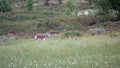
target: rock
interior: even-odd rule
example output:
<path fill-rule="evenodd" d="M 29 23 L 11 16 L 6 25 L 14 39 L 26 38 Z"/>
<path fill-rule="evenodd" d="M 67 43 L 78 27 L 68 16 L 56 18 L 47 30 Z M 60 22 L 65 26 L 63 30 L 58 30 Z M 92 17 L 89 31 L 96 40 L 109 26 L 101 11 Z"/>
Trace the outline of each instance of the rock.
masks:
<path fill-rule="evenodd" d="M 18 38 L 14 36 L 8 36 L 2 35 L 1 37 L 0 35 L 0 40 L 3 41 L 15 40 L 19 39 Z"/>
<path fill-rule="evenodd" d="M 89 29 L 89 31 L 92 35 L 101 34 L 106 32 L 106 29 L 102 28 L 91 28 L 93 29 Z"/>
<path fill-rule="evenodd" d="M 2 35 L 1 37 L 0 35 L 0 40 L 3 41 L 7 41 L 9 38 L 6 36 Z"/>

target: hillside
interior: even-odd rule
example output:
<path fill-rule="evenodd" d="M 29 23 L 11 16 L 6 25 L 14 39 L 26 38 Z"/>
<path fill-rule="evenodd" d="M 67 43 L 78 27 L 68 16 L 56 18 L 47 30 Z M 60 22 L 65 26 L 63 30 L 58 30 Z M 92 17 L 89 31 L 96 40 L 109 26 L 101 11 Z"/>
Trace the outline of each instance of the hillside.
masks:
<path fill-rule="evenodd" d="M 66 4 L 57 4 L 57 3 L 53 5 L 51 4 L 50 6 L 46 6 L 41 2 L 39 2 L 43 4 L 39 4 L 35 5 L 36 3 L 35 1 L 34 3 L 34 10 L 29 12 L 28 10 L 27 12 L 27 7 L 14 7 L 14 10 L 12 12 L 0 13 L 0 34 L 2 35 L 6 34 L 10 32 L 14 32 L 16 33 L 21 32 L 36 33 L 41 32 L 41 33 L 49 31 L 64 31 L 77 30 L 86 32 L 87 31 L 92 28 L 104 28 L 108 31 L 119 31 L 120 26 L 119 21 L 120 20 L 117 20 L 116 16 L 111 14 L 104 15 L 98 16 L 95 15 L 95 13 L 90 13 L 88 10 L 89 14 L 90 15 L 85 15 L 77 16 L 78 12 L 80 11 L 84 13 L 86 11 L 82 11 L 86 9 L 87 12 L 87 9 L 92 9 L 95 7 L 88 7 L 88 5 L 91 6 L 93 6 L 87 3 L 80 3 L 82 4 L 76 3 L 75 6 L 77 8 L 73 9 L 75 10 L 71 15 L 67 15 L 66 12 Z M 95 10 L 90 11 L 92 12 Z M 16 1 L 15 4 L 17 4 Z M 52 4 L 52 1 L 51 2 Z"/>

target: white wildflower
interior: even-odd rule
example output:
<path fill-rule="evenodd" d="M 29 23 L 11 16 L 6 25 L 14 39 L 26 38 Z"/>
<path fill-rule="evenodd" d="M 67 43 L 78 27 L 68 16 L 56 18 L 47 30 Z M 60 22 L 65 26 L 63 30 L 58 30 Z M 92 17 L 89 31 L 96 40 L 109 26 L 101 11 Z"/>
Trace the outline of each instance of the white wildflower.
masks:
<path fill-rule="evenodd" d="M 22 59 L 20 59 L 20 65 L 22 63 Z"/>
<path fill-rule="evenodd" d="M 34 60 L 34 64 L 35 63 L 38 61 Z"/>
<path fill-rule="evenodd" d="M 70 68 L 68 66 L 65 68 Z"/>
<path fill-rule="evenodd" d="M 12 64 L 13 66 L 13 63 L 10 63 L 9 66 L 10 68 Z"/>
<path fill-rule="evenodd" d="M 76 63 L 72 62 L 73 65 Z"/>
<path fill-rule="evenodd" d="M 46 65 L 47 64 L 44 64 L 44 68 Z"/>
<path fill-rule="evenodd" d="M 57 65 L 55 65 L 55 68 L 57 68 Z"/>
<path fill-rule="evenodd" d="M 63 67 L 58 67 L 61 68 Z"/>
<path fill-rule="evenodd" d="M 35 67 L 37 68 L 38 66 L 38 64 L 36 64 Z"/>
<path fill-rule="evenodd" d="M 28 67 L 23 67 L 26 68 Z"/>
<path fill-rule="evenodd" d="M 106 64 L 109 62 L 104 62 Z"/>
<path fill-rule="evenodd" d="M 95 62 L 96 66 L 100 65 L 96 62 L 96 64 Z"/>
<path fill-rule="evenodd" d="M 32 65 L 32 63 L 29 64 Z"/>

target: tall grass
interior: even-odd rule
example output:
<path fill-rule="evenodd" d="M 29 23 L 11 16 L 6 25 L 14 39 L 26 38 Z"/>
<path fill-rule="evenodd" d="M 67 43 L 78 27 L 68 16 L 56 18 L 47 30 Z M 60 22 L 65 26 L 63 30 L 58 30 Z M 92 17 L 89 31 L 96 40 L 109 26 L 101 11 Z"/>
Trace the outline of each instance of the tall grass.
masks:
<path fill-rule="evenodd" d="M 46 42 L 41 41 L 37 43 L 33 40 L 35 39 L 19 39 L 15 41 L 11 40 L 11 41 L 4 42 L 0 42 L 0 68 L 119 68 L 120 66 L 120 37 L 116 37 L 112 38 L 107 36 L 103 36 L 104 35 L 100 36 L 84 37 L 82 37 L 77 39 L 73 38 L 67 38 L 63 39 L 59 38 L 50 38 L 45 41 Z"/>

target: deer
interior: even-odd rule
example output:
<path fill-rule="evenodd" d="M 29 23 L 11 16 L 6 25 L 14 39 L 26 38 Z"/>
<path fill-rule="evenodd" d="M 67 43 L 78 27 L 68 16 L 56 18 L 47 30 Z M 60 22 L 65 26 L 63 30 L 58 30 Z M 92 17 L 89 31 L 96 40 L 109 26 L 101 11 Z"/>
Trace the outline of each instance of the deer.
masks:
<path fill-rule="evenodd" d="M 40 34 L 36 34 L 35 37 L 34 37 L 36 41 L 42 40 L 43 41 L 47 40 L 45 39 L 51 36 L 51 34 L 47 32 L 47 33 Z"/>

